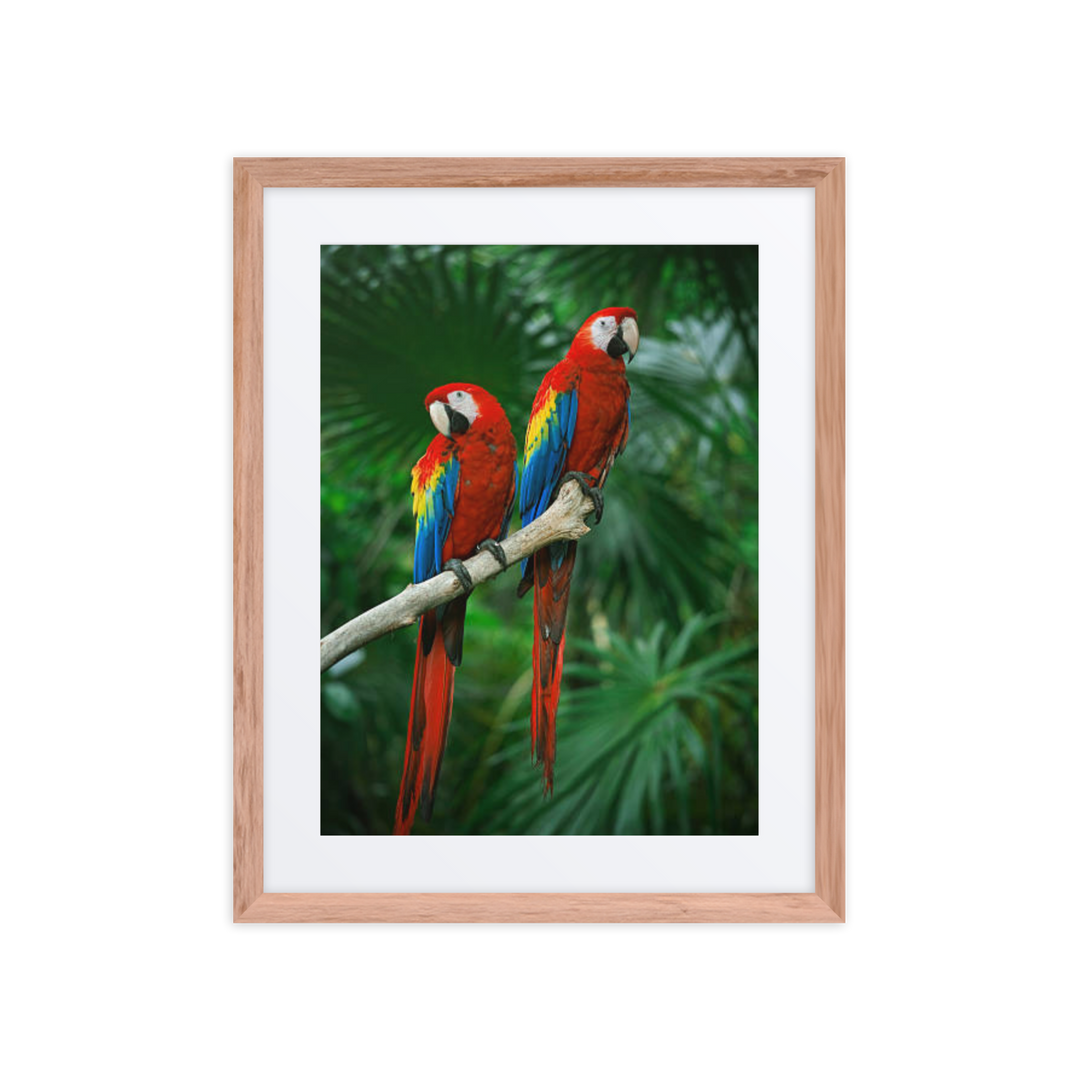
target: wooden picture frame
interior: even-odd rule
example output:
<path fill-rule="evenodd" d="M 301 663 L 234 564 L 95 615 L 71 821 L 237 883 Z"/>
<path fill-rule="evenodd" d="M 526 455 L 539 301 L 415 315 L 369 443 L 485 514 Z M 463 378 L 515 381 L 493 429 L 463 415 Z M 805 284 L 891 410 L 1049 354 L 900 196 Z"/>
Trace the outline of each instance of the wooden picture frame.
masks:
<path fill-rule="evenodd" d="M 845 918 L 845 479 L 845 191 L 843 158 L 670 159 L 294 158 L 240 158 L 234 163 L 234 922 L 843 922 Z M 263 892 L 263 189 L 267 187 L 506 187 L 810 187 L 815 191 L 815 525 L 815 891 L 811 893 L 588 894 L 584 893 L 267 893 Z"/>

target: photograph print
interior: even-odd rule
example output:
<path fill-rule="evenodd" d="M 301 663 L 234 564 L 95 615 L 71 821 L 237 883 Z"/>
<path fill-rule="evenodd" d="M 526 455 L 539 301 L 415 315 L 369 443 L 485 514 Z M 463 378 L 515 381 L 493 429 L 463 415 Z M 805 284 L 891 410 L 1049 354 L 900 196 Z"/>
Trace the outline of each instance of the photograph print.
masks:
<path fill-rule="evenodd" d="M 323 246 L 321 253 L 321 615 L 323 636 L 414 584 L 449 570 L 462 591 L 408 625 L 370 641 L 327 668 L 321 681 L 321 831 L 323 835 L 588 835 L 639 834 L 757 835 L 758 827 L 758 256 L 757 246 Z M 565 484 L 576 485 L 590 505 L 587 535 L 550 544 L 509 563 L 502 542 L 546 512 Z M 485 550 L 506 570 L 475 584 L 463 563 Z"/>

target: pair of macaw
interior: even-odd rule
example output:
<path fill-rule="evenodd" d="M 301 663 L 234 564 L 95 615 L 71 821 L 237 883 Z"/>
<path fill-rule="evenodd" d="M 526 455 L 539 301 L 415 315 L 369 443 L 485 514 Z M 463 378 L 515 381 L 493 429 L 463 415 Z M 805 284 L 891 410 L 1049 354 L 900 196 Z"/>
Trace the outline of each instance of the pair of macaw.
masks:
<path fill-rule="evenodd" d="M 424 401 L 438 433 L 412 471 L 413 510 L 415 518 L 414 582 L 420 582 L 450 568 L 460 579 L 465 593 L 421 616 L 404 766 L 393 832 L 409 834 L 417 809 L 429 820 L 451 714 L 455 671 L 461 660 L 466 603 L 472 583 L 461 561 L 484 548 L 507 565 L 499 541 L 506 536 L 518 482 L 516 441 L 503 409 L 492 395 L 473 384 L 450 384 L 432 391 Z M 617 306 L 590 315 L 575 336 L 564 359 L 547 372 L 536 395 L 528 425 L 519 499 L 523 527 L 545 511 L 568 478 L 577 481 L 593 500 L 597 521 L 603 512 L 602 489 L 616 456 L 624 449 L 630 424 L 629 394 L 624 358 L 632 360 L 640 342 L 635 310 Z M 535 584 L 532 707 L 532 753 L 543 767 L 543 792 L 552 791 L 555 753 L 555 721 L 560 689 L 567 605 L 577 542 L 558 542 L 536 552 L 523 563 L 519 597 Z"/>

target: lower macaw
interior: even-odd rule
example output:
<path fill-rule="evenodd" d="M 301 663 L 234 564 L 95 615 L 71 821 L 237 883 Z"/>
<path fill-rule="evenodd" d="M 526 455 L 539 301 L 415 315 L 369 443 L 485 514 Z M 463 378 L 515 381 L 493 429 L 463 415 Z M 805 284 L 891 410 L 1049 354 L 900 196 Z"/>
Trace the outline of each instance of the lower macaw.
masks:
<path fill-rule="evenodd" d="M 438 433 L 412 471 L 413 512 L 416 520 L 413 581 L 419 583 L 449 568 L 458 576 L 466 593 L 421 616 L 419 631 L 404 766 L 394 824 L 394 834 L 409 834 L 418 806 L 424 819 L 429 821 L 452 708 L 455 669 L 461 662 L 466 602 L 473 583 L 461 562 L 481 549 L 490 550 L 505 568 L 507 562 L 498 541 L 505 537 L 513 505 L 517 478 L 517 448 L 510 424 L 497 399 L 475 384 L 455 383 L 433 390 L 424 401 Z"/>
<path fill-rule="evenodd" d="M 593 500 L 597 523 L 603 514 L 602 489 L 616 456 L 624 450 L 630 425 L 629 394 L 624 358 L 632 360 L 640 342 L 635 310 L 618 306 L 593 313 L 577 332 L 564 359 L 547 372 L 535 397 L 526 436 L 525 464 L 519 493 L 523 527 L 546 510 L 567 478 L 576 480 Z M 519 597 L 535 582 L 532 703 L 531 720 L 533 758 L 542 764 L 544 793 L 552 791 L 555 753 L 555 723 L 560 691 L 567 606 L 577 542 L 558 542 L 535 553 L 523 565 Z"/>

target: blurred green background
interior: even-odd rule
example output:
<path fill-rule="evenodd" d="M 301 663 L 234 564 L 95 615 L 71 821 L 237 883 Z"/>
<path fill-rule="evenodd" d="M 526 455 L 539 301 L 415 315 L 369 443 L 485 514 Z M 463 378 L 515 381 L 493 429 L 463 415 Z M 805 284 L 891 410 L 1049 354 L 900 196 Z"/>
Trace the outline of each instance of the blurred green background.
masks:
<path fill-rule="evenodd" d="M 475 382 L 496 395 L 510 418 L 521 451 L 532 398 L 544 373 L 564 355 L 573 334 L 594 310 L 619 304 L 637 308 L 643 344 L 628 371 L 632 409 L 631 436 L 605 487 L 605 519 L 580 545 L 570 603 L 553 798 L 541 799 L 540 773 L 530 762 L 532 598 L 515 599 L 518 568 L 477 589 L 469 601 L 463 665 L 458 670 L 452 720 L 431 823 L 417 819 L 414 833 L 557 834 L 665 833 L 756 834 L 758 829 L 757 702 L 758 517 L 757 388 L 758 274 L 757 247 L 509 247 L 325 246 L 322 250 L 322 633 L 397 592 L 411 580 L 413 528 L 409 490 L 411 468 L 435 433 L 422 403 L 429 389 L 451 381 Z M 322 834 L 390 833 L 404 756 L 416 633 L 411 627 L 372 643 L 322 676 Z"/>

